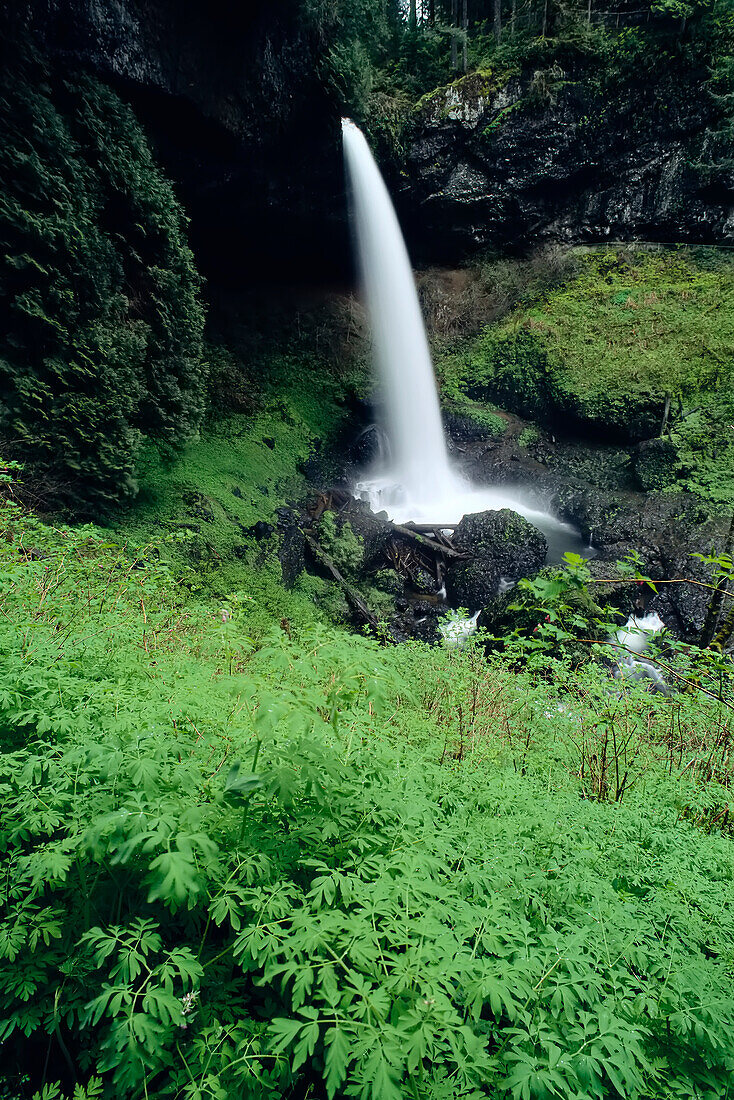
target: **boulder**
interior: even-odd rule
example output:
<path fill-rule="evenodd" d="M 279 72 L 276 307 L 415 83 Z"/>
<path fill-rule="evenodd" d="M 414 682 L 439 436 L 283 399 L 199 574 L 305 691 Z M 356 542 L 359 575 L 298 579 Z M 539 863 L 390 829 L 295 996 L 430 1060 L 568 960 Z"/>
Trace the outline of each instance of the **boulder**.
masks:
<path fill-rule="evenodd" d="M 448 601 L 455 607 L 466 607 L 471 613 L 483 607 L 499 593 L 501 580 L 515 581 L 524 576 L 532 575 L 542 567 L 547 553 L 547 543 L 544 535 L 521 516 L 508 509 L 465 515 L 454 533 L 454 547 L 473 555 L 470 560 L 452 561 L 446 580 Z"/>
<path fill-rule="evenodd" d="M 371 423 L 359 433 L 349 447 L 347 456 L 350 464 L 363 469 L 369 467 L 383 457 L 385 446 L 384 434 L 377 424 Z"/>

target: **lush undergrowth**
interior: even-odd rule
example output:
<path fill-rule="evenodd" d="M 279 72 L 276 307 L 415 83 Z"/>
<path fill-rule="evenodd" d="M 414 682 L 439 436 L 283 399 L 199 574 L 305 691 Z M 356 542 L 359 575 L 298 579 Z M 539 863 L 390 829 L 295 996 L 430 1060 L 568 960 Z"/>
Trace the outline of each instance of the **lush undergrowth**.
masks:
<path fill-rule="evenodd" d="M 246 572 L 250 599 L 265 599 L 269 613 L 275 614 L 282 599 L 281 570 L 266 539 L 253 537 L 254 524 L 276 525 L 278 509 L 293 501 L 302 502 L 306 487 L 302 466 L 323 456 L 328 471 L 329 447 L 343 428 L 346 414 L 342 393 L 355 379 L 336 375 L 328 360 L 300 350 L 297 356 L 288 352 L 258 357 L 256 367 L 249 366 L 249 376 L 238 359 L 228 354 L 232 372 L 246 388 L 255 407 L 244 413 L 223 410 L 205 425 L 200 436 L 175 456 L 167 458 L 151 447 L 141 462 L 140 491 L 134 507 L 118 516 L 114 534 L 135 545 L 163 535 L 176 536 L 169 550 L 180 572 L 196 569 L 192 581 L 223 597 L 241 586 Z"/>
<path fill-rule="evenodd" d="M 689 408 L 701 392 L 729 386 L 732 368 L 734 262 L 720 254 L 605 248 L 578 255 L 575 273 L 564 283 L 519 308 L 475 340 L 465 352 L 445 361 L 442 368 L 446 383 L 479 396 L 485 393 L 531 415 L 573 419 L 640 439 L 657 433 L 661 427 L 666 393 L 672 395 L 674 416 L 679 400 Z"/>
<path fill-rule="evenodd" d="M 675 483 L 723 504 L 734 502 L 734 453 L 731 430 L 734 329 L 734 262 L 727 252 L 712 250 L 606 248 L 578 251 L 560 280 L 545 289 L 520 288 L 518 306 L 475 338 L 457 344 L 439 357 L 438 366 L 445 397 L 453 402 L 472 398 L 496 403 L 545 424 L 630 441 L 657 436 L 664 428 L 679 453 Z M 481 277 L 491 278 L 491 265 Z"/>
<path fill-rule="evenodd" d="M 606 675 L 542 656 L 534 674 L 487 661 L 479 649 L 449 652 L 416 645 L 388 648 L 309 619 L 303 598 L 280 589 L 280 614 L 267 631 L 245 588 L 256 571 L 240 573 L 244 586 L 228 603 L 176 581 L 162 558 L 166 545 L 132 554 L 92 528 L 51 528 L 6 502 L 0 532 L 2 887 L 0 1018 L 7 1095 L 77 1090 L 77 1096 L 186 1097 L 268 1096 L 397 1097 L 726 1097 L 733 1068 L 734 856 L 721 808 L 728 793 L 706 779 L 728 780 L 729 704 L 703 694 L 665 698 L 610 692 Z"/>

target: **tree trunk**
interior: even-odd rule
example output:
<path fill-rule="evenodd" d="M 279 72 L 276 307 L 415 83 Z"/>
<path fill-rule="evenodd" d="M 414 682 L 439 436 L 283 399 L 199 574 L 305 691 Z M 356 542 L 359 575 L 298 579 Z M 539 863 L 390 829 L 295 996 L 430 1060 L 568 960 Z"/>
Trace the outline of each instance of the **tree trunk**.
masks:
<path fill-rule="evenodd" d="M 417 28 L 417 0 L 410 0 L 409 15 L 409 29 L 414 32 Z"/>
<path fill-rule="evenodd" d="M 514 37 L 516 28 L 517 4 L 516 0 L 512 0 L 511 17 L 511 36 Z"/>
<path fill-rule="evenodd" d="M 454 73 L 458 68 L 458 45 L 456 32 L 458 20 L 458 0 L 451 0 L 451 26 L 452 30 L 451 45 L 451 68 Z"/>
<path fill-rule="evenodd" d="M 727 592 L 727 582 L 723 579 L 716 587 L 708 606 L 706 617 L 703 625 L 699 641 L 702 648 L 706 648 L 713 640 L 725 596 Z M 730 555 L 734 542 L 734 514 L 733 514 L 723 548 L 722 555 Z"/>
<path fill-rule="evenodd" d="M 493 11 L 493 27 L 495 39 L 499 43 L 501 35 L 501 0 L 494 0 Z"/>

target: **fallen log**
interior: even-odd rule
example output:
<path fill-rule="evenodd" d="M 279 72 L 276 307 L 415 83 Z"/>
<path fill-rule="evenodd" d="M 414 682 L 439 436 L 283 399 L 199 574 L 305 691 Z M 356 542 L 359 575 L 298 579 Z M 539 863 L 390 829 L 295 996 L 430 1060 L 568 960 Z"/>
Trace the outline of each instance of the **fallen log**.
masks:
<path fill-rule="evenodd" d="M 393 524 L 393 528 L 395 532 L 408 538 L 424 548 L 429 548 L 435 552 L 459 560 L 465 560 L 474 556 L 456 550 L 452 547 L 442 545 L 441 543 L 418 531 L 398 524 Z"/>
<path fill-rule="evenodd" d="M 405 526 L 419 533 L 430 532 L 434 532 L 444 530 L 455 530 L 459 524 L 449 523 L 438 523 L 426 524 L 409 521 Z"/>

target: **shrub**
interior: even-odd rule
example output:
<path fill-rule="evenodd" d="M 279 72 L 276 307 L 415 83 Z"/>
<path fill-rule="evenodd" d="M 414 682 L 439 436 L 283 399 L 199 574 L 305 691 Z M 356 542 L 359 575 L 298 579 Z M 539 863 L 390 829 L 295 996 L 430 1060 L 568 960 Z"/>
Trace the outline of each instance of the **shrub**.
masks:
<path fill-rule="evenodd" d="M 603 681 L 570 668 L 548 648 L 569 635 L 563 611 L 545 625 L 537 653 L 548 658 L 548 682 L 483 658 L 479 645 L 449 652 L 418 645 L 386 647 L 324 627 L 273 628 L 258 650 L 249 638 L 246 604 L 194 603 L 158 556 L 165 546 L 128 555 L 92 527 L 51 529 L 7 501 L 0 509 L 0 799 L 0 1041 L 4 1041 L 0 1094 L 59 1097 L 58 1076 L 78 1079 L 76 1098 L 249 1096 L 252 1100 L 313 1091 L 331 1098 L 445 1100 L 506 1093 L 516 1100 L 726 1095 L 734 1050 L 734 1007 L 730 978 L 733 904 L 731 842 L 690 782 L 689 742 L 705 767 L 710 728 L 727 747 L 730 710 L 709 696 L 669 701 L 637 695 L 617 705 Z M 627 723 L 634 778 L 620 793 L 583 769 L 618 711 Z M 563 584 L 534 592 L 542 601 L 584 588 L 584 564 L 576 561 Z M 666 767 L 655 767 L 656 743 Z"/>
<path fill-rule="evenodd" d="M 86 76 L 65 80 L 29 62 L 22 68 L 5 69 L 0 81 L 0 175 L 4 182 L 0 203 L 0 434 L 7 453 L 24 457 L 42 500 L 70 505 L 80 512 L 96 512 L 136 492 L 135 459 L 143 436 L 174 447 L 197 431 L 203 411 L 204 379 L 200 356 L 203 327 L 200 282 L 186 241 L 184 216 L 132 113 L 110 89 Z"/>

